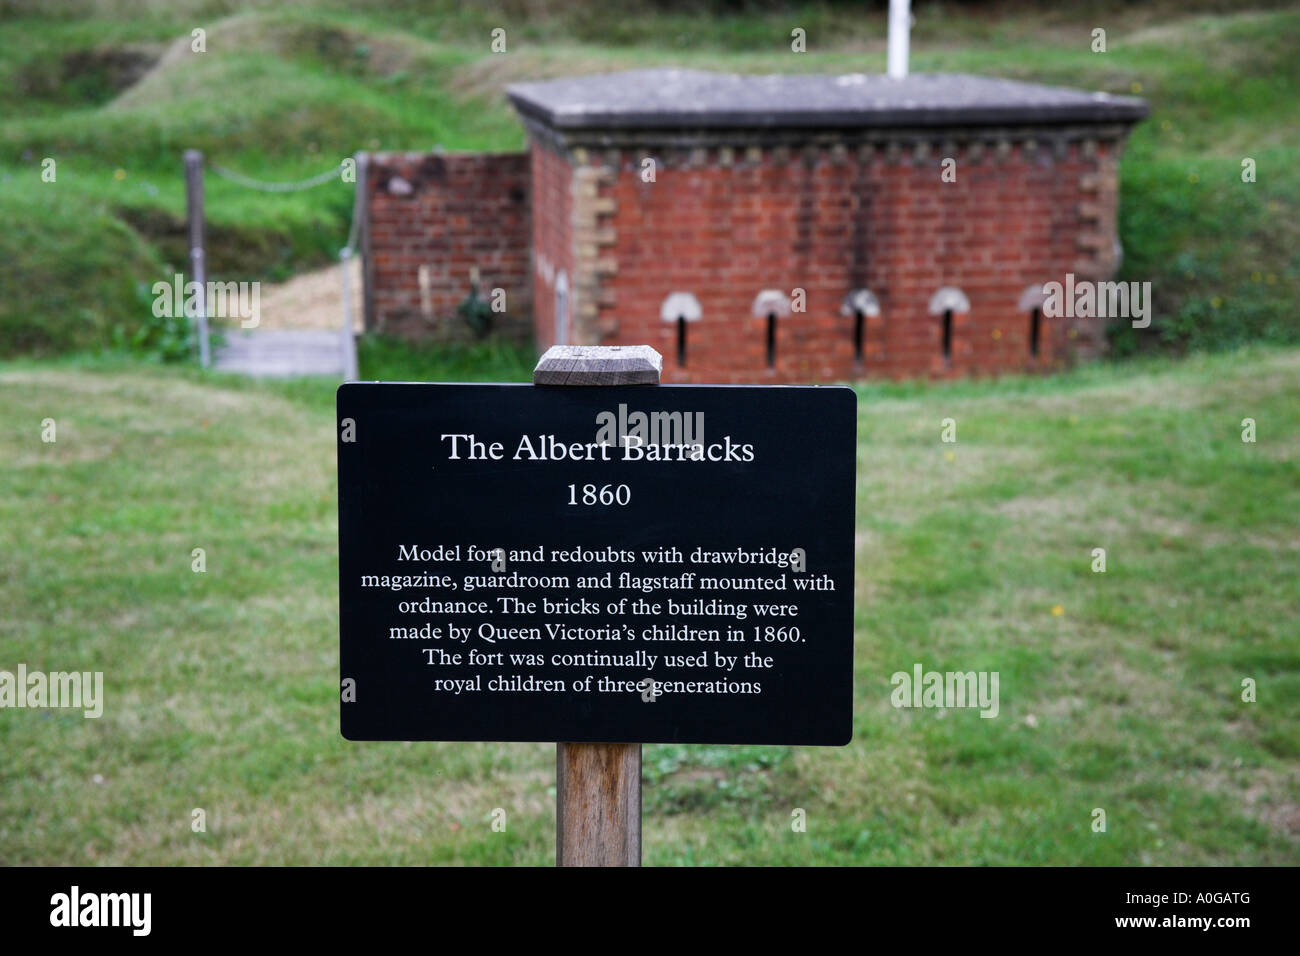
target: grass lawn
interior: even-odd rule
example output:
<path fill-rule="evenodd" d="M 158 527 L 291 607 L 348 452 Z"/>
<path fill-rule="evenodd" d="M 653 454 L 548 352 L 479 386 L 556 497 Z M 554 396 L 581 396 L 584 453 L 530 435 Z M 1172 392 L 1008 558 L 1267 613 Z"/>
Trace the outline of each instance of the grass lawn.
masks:
<path fill-rule="evenodd" d="M 1300 864 L 1300 349 L 1252 349 L 1213 356 L 1092 366 L 1053 378 L 861 388 L 854 741 L 846 748 L 650 746 L 645 749 L 646 863 Z M 98 721 L 60 711 L 0 710 L 0 863 L 548 863 L 553 859 L 554 753 L 552 745 L 345 742 L 337 730 L 337 562 L 332 384 L 263 385 L 116 360 L 0 364 L 0 669 L 104 670 L 107 704 Z M 1001 676 L 1001 715 L 891 708 L 889 676 L 916 663 L 938 670 L 997 670 Z M 378 349 L 362 353 L 366 377 L 522 377 L 520 355 L 418 368 Z M 956 419 L 958 442 L 940 442 L 940 421 Z M 191 571 L 192 548 L 206 549 L 206 574 Z M 1255 419 L 1259 441 L 1242 443 L 1242 419 Z M 44 418 L 57 421 L 57 443 L 40 441 Z M 1242 678 L 1257 681 L 1257 702 L 1241 701 Z M 791 832 L 793 809 L 807 811 L 807 833 Z M 206 810 L 207 833 L 191 832 L 193 809 Z M 1093 808 L 1107 811 L 1107 832 L 1092 833 Z M 1106 573 L 1090 571 L 1095 547 L 1107 551 Z M 507 810 L 507 832 L 491 830 L 492 811 Z"/>

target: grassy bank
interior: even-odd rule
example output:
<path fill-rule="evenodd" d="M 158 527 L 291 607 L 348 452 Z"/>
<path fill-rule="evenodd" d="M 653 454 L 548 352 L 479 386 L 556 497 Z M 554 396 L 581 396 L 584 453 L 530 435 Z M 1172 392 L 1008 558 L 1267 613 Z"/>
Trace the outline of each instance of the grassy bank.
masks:
<path fill-rule="evenodd" d="M 671 746 L 645 748 L 647 863 L 1300 864 L 1300 592 L 1300 351 L 1255 349 L 1216 356 L 1092 367 L 1055 378 L 864 387 L 860 407 L 854 742 L 845 749 Z M 536 863 L 553 859 L 553 747 L 543 745 L 346 743 L 337 733 L 337 571 L 332 382 L 261 385 L 127 363 L 78 361 L 0 364 L 0 668 L 104 670 L 108 703 L 97 721 L 58 711 L 0 710 L 0 861 L 7 863 Z M 971 711 L 898 711 L 889 706 L 890 674 L 919 662 L 931 670 L 998 670 L 1002 712 L 990 721 Z M 521 359 L 477 357 L 482 378 L 522 378 Z M 371 374 L 406 378 L 380 351 L 369 353 Z M 957 444 L 940 442 L 940 421 L 957 420 Z M 807 833 L 790 832 L 792 809 L 807 811 Z M 1242 678 L 1257 681 L 1258 702 L 1241 701 Z M 1258 442 L 1242 443 L 1241 420 L 1257 422 Z M 44 418 L 57 421 L 57 442 L 39 440 Z M 1095 547 L 1107 549 L 1107 572 L 1091 572 Z M 191 832 L 193 809 L 206 810 L 207 833 Z M 206 549 L 206 573 L 191 571 L 193 548 Z M 1107 832 L 1091 832 L 1094 808 L 1107 811 Z M 507 810 L 507 832 L 492 832 L 492 811 Z"/>

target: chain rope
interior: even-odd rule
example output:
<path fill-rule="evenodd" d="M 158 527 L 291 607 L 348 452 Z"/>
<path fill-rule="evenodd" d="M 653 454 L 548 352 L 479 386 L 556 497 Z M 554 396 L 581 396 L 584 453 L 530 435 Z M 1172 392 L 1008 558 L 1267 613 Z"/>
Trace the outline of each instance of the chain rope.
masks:
<path fill-rule="evenodd" d="M 326 183 L 340 176 L 343 168 L 343 163 L 315 176 L 295 182 L 265 182 L 248 177 L 215 163 L 208 163 L 209 168 L 218 176 L 240 185 L 260 191 L 278 193 L 302 191 Z"/>
<path fill-rule="evenodd" d="M 336 167 L 309 178 L 291 182 L 266 182 L 249 177 L 216 163 L 210 162 L 208 166 L 216 175 L 242 186 L 265 192 L 280 193 L 303 191 L 331 181 L 341 176 L 344 165 L 341 161 Z M 360 222 L 354 210 L 347 239 L 344 248 L 350 253 L 355 252 Z"/>

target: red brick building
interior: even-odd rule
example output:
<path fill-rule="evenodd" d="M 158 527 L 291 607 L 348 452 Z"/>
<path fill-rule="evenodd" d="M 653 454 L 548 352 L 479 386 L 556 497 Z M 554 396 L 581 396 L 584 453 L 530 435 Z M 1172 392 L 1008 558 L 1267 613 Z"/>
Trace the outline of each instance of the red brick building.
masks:
<path fill-rule="evenodd" d="M 496 327 L 505 334 L 532 335 L 539 351 L 553 344 L 650 344 L 663 353 L 665 382 L 807 382 L 873 377 L 943 376 L 1050 367 L 1101 351 L 1104 331 L 1096 319 L 1045 318 L 1040 308 L 1045 281 L 1110 279 L 1117 267 L 1118 160 L 1128 131 L 1147 111 L 1142 100 L 972 76 L 917 74 L 899 80 L 873 74 L 742 76 L 683 70 L 647 70 L 514 85 L 507 91 L 530 136 L 527 155 L 372 156 L 366 173 L 369 214 L 365 243 L 368 324 L 437 337 L 463 334 L 446 310 L 465 297 L 472 267 L 508 304 Z"/>

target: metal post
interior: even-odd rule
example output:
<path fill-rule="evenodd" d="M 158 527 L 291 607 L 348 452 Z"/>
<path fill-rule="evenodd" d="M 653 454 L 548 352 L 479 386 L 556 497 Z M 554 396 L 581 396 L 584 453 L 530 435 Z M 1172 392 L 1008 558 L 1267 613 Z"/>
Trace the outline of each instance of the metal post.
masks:
<path fill-rule="evenodd" d="M 370 155 L 364 152 L 356 153 L 357 167 L 353 216 L 356 239 L 354 244 L 362 258 L 362 331 L 370 332 L 375 330 L 374 266 L 370 250 L 369 196 Z"/>
<path fill-rule="evenodd" d="M 353 327 L 351 283 L 350 276 L 352 250 L 346 246 L 340 250 L 339 257 L 341 266 L 343 303 L 342 312 L 341 346 L 343 363 L 344 381 L 355 381 L 358 376 L 358 368 L 355 337 Z"/>
<path fill-rule="evenodd" d="M 211 362 L 206 307 L 206 270 L 204 258 L 204 206 L 203 161 L 201 152 L 197 150 L 186 150 L 184 156 L 186 183 L 187 210 L 192 281 L 198 284 L 198 297 L 197 330 L 201 367 L 208 368 Z"/>
<path fill-rule="evenodd" d="M 556 760 L 557 799 L 556 816 L 556 866 L 639 866 L 641 861 L 641 774 L 642 748 L 640 743 L 562 743 L 557 743 Z M 541 357 L 534 371 L 534 385 L 579 386 L 658 385 L 661 377 L 662 357 L 650 346 L 608 347 L 554 346 Z"/>
<path fill-rule="evenodd" d="M 910 0 L 890 0 L 888 23 L 887 74 L 894 79 L 903 79 L 909 74 L 909 40 L 911 20 Z"/>

